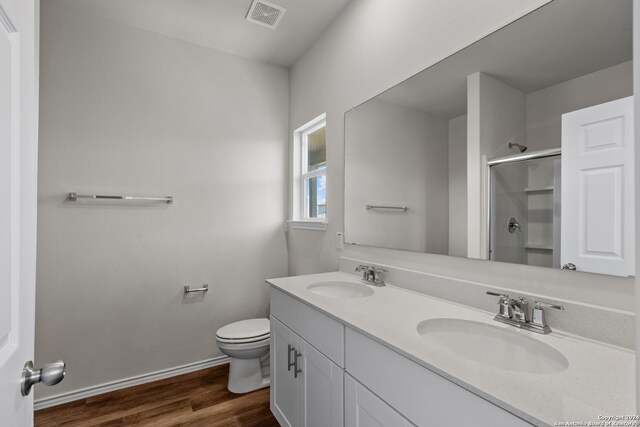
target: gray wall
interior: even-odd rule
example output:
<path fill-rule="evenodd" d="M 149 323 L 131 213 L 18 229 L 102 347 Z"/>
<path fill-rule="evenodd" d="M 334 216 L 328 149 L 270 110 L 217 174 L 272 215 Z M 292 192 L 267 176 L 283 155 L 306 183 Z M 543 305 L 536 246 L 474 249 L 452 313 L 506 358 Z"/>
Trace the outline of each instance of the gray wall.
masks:
<path fill-rule="evenodd" d="M 449 165 L 448 169 L 449 197 L 449 255 L 456 256 L 466 257 L 467 253 L 467 116 L 464 115 L 459 117 L 449 120 L 449 145 L 448 157 Z"/>
<path fill-rule="evenodd" d="M 633 63 L 629 61 L 534 92 L 527 94 L 526 99 L 526 142 L 531 151 L 552 148 L 561 147 L 561 114 L 633 95 Z"/>
<path fill-rule="evenodd" d="M 378 99 L 374 99 L 349 112 L 345 118 L 346 138 L 349 142 L 345 148 L 345 156 L 351 167 L 345 177 L 345 221 L 346 227 L 345 242 L 424 252 L 448 254 L 448 121 L 430 116 L 418 110 L 397 105 Z M 408 206 L 407 212 L 363 209 L 367 204 L 390 206 Z"/>
<path fill-rule="evenodd" d="M 36 357 L 37 365 L 59 357 L 68 362 L 68 376 L 55 388 L 38 388 L 38 398 L 220 356 L 215 343 L 215 330 L 233 320 L 268 315 L 268 291 L 263 279 L 287 274 L 287 260 L 283 222 L 286 217 L 288 116 L 288 72 L 284 69 L 246 60 L 123 25 L 79 14 L 48 1 L 42 2 L 40 137 Z M 63 201 L 66 191 L 175 196 L 174 206 L 72 204 Z M 203 298 L 183 300 L 182 285 L 209 283 L 212 290 Z"/>
<path fill-rule="evenodd" d="M 354 0 L 328 30 L 302 58 L 297 61 L 291 71 L 291 99 L 290 130 L 295 129 L 323 112 L 327 112 L 328 176 L 328 232 L 289 229 L 289 274 L 299 274 L 336 270 L 341 255 L 374 262 L 379 262 L 456 278 L 463 278 L 539 295 L 588 303 L 634 312 L 633 280 L 581 273 L 569 273 L 552 269 L 356 246 L 347 246 L 342 251 L 335 248 L 335 232 L 341 231 L 344 224 L 344 117 L 345 112 L 512 20 L 543 4 L 547 0 L 480 0 L 471 2 L 466 0 L 439 1 L 411 0 L 396 2 Z"/>

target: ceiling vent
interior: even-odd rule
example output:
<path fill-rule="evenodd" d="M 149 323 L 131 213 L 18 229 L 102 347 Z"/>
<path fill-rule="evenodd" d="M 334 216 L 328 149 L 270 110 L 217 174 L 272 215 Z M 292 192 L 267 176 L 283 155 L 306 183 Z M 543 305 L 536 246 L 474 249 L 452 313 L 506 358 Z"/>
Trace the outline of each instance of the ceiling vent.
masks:
<path fill-rule="evenodd" d="M 286 9 L 278 5 L 262 0 L 254 0 L 246 16 L 246 20 L 272 29 L 275 29 L 281 20 L 286 11 Z"/>

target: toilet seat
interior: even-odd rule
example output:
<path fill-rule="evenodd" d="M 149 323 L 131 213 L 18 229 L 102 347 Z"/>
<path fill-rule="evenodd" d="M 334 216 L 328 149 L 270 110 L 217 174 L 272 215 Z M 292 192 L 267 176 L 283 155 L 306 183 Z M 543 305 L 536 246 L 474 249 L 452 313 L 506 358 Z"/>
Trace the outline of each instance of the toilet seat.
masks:
<path fill-rule="evenodd" d="M 216 333 L 216 338 L 220 343 L 236 344 L 252 343 L 269 339 L 270 335 L 270 326 L 269 319 L 262 318 L 238 321 L 227 325 L 219 329 Z"/>
<path fill-rule="evenodd" d="M 245 350 L 253 350 L 261 348 L 266 346 L 267 348 L 270 344 L 270 337 L 261 340 L 246 342 L 229 341 L 225 341 L 218 339 L 216 341 L 218 348 L 222 350 L 233 351 L 235 352 Z"/>
<path fill-rule="evenodd" d="M 267 340 L 270 338 L 270 334 L 268 334 L 257 337 L 242 339 L 236 339 L 222 338 L 218 336 L 216 336 L 216 340 L 221 343 L 234 344 L 239 344 L 252 343 L 260 341 Z"/>

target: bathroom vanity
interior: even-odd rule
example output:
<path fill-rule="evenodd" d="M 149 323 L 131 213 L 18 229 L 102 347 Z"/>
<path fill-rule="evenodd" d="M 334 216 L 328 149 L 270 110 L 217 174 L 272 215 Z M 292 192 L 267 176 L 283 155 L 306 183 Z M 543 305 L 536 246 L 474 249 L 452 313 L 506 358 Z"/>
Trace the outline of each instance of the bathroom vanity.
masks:
<path fill-rule="evenodd" d="M 340 272 L 267 280 L 271 287 L 271 409 L 282 426 L 320 425 L 325 426 L 449 426 L 472 425 L 511 426 L 548 426 L 560 421 L 598 421 L 598 416 L 634 414 L 634 352 L 556 331 L 548 335 L 542 335 L 493 322 L 493 314 L 392 286 L 377 287 L 361 284 L 357 276 Z"/>

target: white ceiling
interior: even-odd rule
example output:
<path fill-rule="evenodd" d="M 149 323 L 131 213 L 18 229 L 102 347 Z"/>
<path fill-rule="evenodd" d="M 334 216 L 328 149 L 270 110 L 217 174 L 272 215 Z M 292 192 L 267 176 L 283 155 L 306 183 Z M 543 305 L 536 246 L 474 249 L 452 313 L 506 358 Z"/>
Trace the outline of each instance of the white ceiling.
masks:
<path fill-rule="evenodd" d="M 278 27 L 274 30 L 245 21 L 245 17 L 253 0 L 47 0 L 70 6 L 89 14 L 239 56 L 285 67 L 291 66 L 299 56 L 312 45 L 351 0 L 269 0 L 287 9 Z"/>
<path fill-rule="evenodd" d="M 466 77 L 481 70 L 523 92 L 528 93 L 612 66 L 632 59 L 632 0 L 555 0 L 512 24 L 466 48 L 378 96 L 377 98 L 399 105 L 419 110 L 438 117 L 449 119 L 466 113 L 467 94 Z"/>

